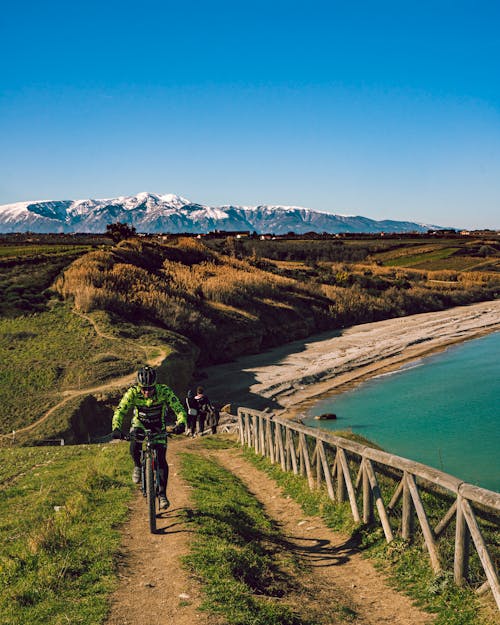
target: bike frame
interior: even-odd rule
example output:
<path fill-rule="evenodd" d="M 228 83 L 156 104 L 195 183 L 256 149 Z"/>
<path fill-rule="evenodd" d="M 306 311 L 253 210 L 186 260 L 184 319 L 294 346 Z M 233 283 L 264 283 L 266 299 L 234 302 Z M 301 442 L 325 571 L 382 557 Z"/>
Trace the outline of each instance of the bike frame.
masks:
<path fill-rule="evenodd" d="M 158 454 L 157 450 L 153 447 L 156 434 L 149 430 L 145 430 L 144 444 L 141 450 L 141 489 L 144 497 L 148 499 L 149 523 L 151 532 L 155 534 L 156 528 L 156 511 L 159 504 L 160 486 L 159 475 Z"/>
<path fill-rule="evenodd" d="M 159 473 L 158 452 L 153 446 L 156 444 L 155 437 L 159 434 L 150 430 L 144 430 L 144 439 L 138 442 L 142 442 L 140 459 L 141 465 L 141 490 L 143 495 L 147 500 L 149 523 L 151 533 L 156 533 L 156 514 L 159 509 L 160 485 Z M 127 435 L 122 438 L 131 441 L 130 435 Z M 165 435 L 166 439 L 168 435 L 166 431 Z"/>

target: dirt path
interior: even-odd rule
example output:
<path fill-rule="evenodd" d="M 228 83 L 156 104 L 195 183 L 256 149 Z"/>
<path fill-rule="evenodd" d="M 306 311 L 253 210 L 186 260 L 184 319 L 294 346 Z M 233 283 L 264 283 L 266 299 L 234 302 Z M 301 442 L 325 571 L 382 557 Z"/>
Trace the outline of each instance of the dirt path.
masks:
<path fill-rule="evenodd" d="M 167 351 L 160 346 L 156 345 L 139 345 L 135 340 L 127 339 L 102 332 L 97 323 L 92 317 L 77 310 L 73 309 L 72 313 L 89 322 L 93 327 L 97 335 L 102 338 L 119 341 L 122 343 L 128 343 L 132 345 L 136 348 L 143 351 L 145 354 L 147 364 L 153 367 L 159 367 L 167 355 Z M 159 355 L 154 358 L 149 357 L 149 351 L 159 351 Z M 113 382 L 113 386 L 120 381 L 120 380 Z M 133 377 L 133 375 L 126 377 Z"/>
<path fill-rule="evenodd" d="M 369 561 L 365 560 L 345 536 L 340 535 L 327 528 L 318 518 L 305 516 L 298 504 L 283 495 L 276 483 L 244 459 L 240 450 L 205 451 L 194 441 L 182 439 L 171 440 L 168 453 L 170 470 L 168 493 L 172 506 L 159 520 L 160 535 L 151 535 L 146 529 L 146 512 L 143 498 L 138 495 L 131 507 L 131 518 L 124 531 L 123 554 L 120 570 L 120 586 L 112 599 L 112 610 L 107 625 L 191 625 L 195 623 L 210 625 L 220 621 L 197 610 L 200 603 L 200 590 L 197 582 L 189 577 L 181 565 L 180 559 L 189 549 L 190 530 L 179 518 L 180 510 L 188 506 L 190 489 L 177 473 L 179 452 L 187 450 L 208 455 L 239 477 L 264 506 L 267 515 L 276 521 L 284 537 L 287 550 L 291 550 L 298 559 L 307 565 L 301 574 L 300 585 L 308 591 L 285 598 L 292 603 L 299 602 L 332 617 L 331 623 L 355 623 L 359 625 L 429 625 L 433 619 L 413 606 L 409 599 L 390 588 Z"/>
<path fill-rule="evenodd" d="M 315 600 L 326 608 L 332 601 L 348 607 L 356 613 L 355 623 L 359 625 L 422 625 L 432 623 L 433 617 L 421 611 L 413 605 L 410 599 L 391 588 L 368 560 L 364 559 L 347 537 L 331 531 L 318 517 L 307 517 L 297 503 L 281 493 L 280 489 L 273 480 L 245 460 L 240 449 L 230 449 L 211 453 L 221 464 L 240 478 L 250 491 L 263 505 L 268 516 L 277 521 L 281 531 L 296 555 L 309 565 L 310 573 L 306 582 L 307 587 L 315 589 Z"/>
<path fill-rule="evenodd" d="M 169 441 L 168 458 L 170 471 L 168 491 L 171 507 L 157 518 L 158 533 L 154 535 L 149 533 L 145 501 L 139 492 L 132 502 L 130 519 L 124 528 L 121 561 L 119 568 L 120 586 L 112 597 L 111 610 L 107 625 L 209 625 L 214 622 L 204 613 L 197 611 L 200 601 L 198 582 L 190 578 L 180 563 L 181 557 L 189 552 L 190 529 L 182 522 L 181 511 L 189 505 L 190 488 L 178 475 L 178 452 L 186 446 L 187 440 Z"/>

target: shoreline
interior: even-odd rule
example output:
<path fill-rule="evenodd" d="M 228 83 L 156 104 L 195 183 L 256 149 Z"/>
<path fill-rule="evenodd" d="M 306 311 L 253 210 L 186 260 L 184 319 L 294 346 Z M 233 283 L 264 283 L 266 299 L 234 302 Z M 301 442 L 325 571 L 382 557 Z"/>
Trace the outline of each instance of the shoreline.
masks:
<path fill-rule="evenodd" d="M 414 355 L 409 352 L 401 358 L 382 360 L 373 367 L 362 367 L 340 376 L 337 380 L 327 384 L 326 390 L 321 390 L 322 383 L 317 385 L 316 389 L 311 388 L 305 399 L 296 399 L 297 404 L 286 407 L 285 410 L 291 419 L 297 418 L 312 407 L 316 403 L 327 397 L 345 392 L 354 388 L 369 379 L 373 378 L 402 369 L 405 365 L 444 351 L 455 345 L 479 338 L 500 330 L 500 324 L 498 328 L 486 329 L 474 333 L 467 337 L 458 339 L 421 351 L 416 351 Z M 299 390 L 297 397 L 301 395 Z"/>
<path fill-rule="evenodd" d="M 408 363 L 444 350 L 453 345 L 500 330 L 500 299 L 428 313 L 424 313 L 363 324 L 306 338 L 257 354 L 238 357 L 235 361 L 205 368 L 204 386 L 212 401 L 230 405 L 233 413 L 240 406 L 279 413 L 295 419 L 322 398 L 350 389 L 367 379 L 398 369 Z"/>

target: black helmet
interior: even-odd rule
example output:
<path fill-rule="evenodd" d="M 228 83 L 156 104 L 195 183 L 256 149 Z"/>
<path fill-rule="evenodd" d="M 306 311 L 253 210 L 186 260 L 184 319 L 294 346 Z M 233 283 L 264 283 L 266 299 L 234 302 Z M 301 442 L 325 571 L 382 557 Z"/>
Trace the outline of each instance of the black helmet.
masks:
<path fill-rule="evenodd" d="M 145 366 L 138 370 L 137 376 L 137 380 L 138 384 L 142 387 L 149 387 L 153 386 L 156 382 L 157 375 L 155 369 L 149 366 Z"/>

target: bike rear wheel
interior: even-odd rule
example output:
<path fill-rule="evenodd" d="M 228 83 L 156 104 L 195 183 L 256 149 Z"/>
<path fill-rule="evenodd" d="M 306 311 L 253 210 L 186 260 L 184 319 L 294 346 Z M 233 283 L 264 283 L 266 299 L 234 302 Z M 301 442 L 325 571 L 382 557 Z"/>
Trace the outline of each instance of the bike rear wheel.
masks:
<path fill-rule="evenodd" d="M 152 462 L 152 458 L 149 454 L 146 459 L 146 464 L 145 468 L 146 474 L 146 492 L 147 502 L 149 521 L 149 525 L 151 533 L 156 533 L 156 500 L 155 483 Z"/>

